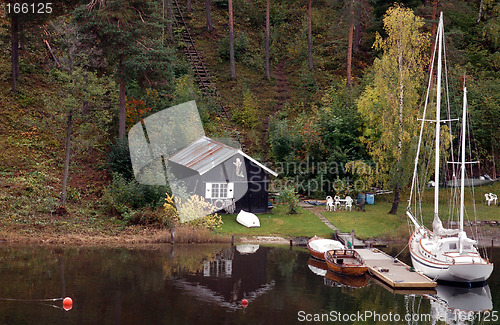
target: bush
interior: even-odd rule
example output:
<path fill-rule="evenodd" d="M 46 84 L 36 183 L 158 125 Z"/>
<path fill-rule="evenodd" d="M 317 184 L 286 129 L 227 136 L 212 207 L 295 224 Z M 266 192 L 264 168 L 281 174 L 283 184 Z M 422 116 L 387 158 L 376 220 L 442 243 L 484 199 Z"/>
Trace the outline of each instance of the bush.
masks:
<path fill-rule="evenodd" d="M 299 201 L 299 198 L 295 191 L 295 188 L 292 186 L 286 186 L 281 190 L 280 195 L 280 203 L 288 206 L 288 214 L 296 214 L 297 212 L 298 205 Z"/>
<path fill-rule="evenodd" d="M 102 200 L 103 208 L 106 213 L 122 216 L 126 222 L 134 219 L 134 213 L 141 209 L 146 208 L 153 210 L 161 206 L 166 190 L 166 186 L 155 186 L 139 184 L 135 179 L 129 180 L 125 179 L 120 173 L 113 173 L 113 183 L 105 190 Z"/>
<path fill-rule="evenodd" d="M 258 121 L 257 116 L 258 112 L 259 104 L 257 97 L 249 90 L 245 90 L 243 94 L 243 101 L 242 105 L 234 110 L 232 114 L 232 121 L 244 127 L 252 128 L 255 127 Z"/>
<path fill-rule="evenodd" d="M 142 225 L 153 226 L 161 228 L 170 228 L 174 226 L 176 222 L 176 218 L 171 218 L 167 215 L 163 213 L 163 209 L 159 208 L 154 209 L 148 206 L 137 210 L 123 213 L 123 220 L 126 225 Z"/>
<path fill-rule="evenodd" d="M 116 144 L 110 143 L 110 149 L 108 167 L 112 173 L 116 173 L 120 175 L 127 180 L 131 180 L 133 177 L 133 172 L 128 143 L 128 139 L 125 138 L 121 139 L 116 139 Z"/>
<path fill-rule="evenodd" d="M 235 60 L 240 60 L 247 50 L 249 46 L 249 42 L 248 38 L 245 33 L 241 32 L 237 32 L 234 40 L 234 44 Z M 227 36 L 221 39 L 220 39 L 218 47 L 218 52 L 220 59 L 225 60 L 229 60 L 230 56 L 229 41 L 229 37 Z"/>
<path fill-rule="evenodd" d="M 171 196 L 167 192 L 163 209 L 165 218 L 172 221 L 187 224 L 196 228 L 205 228 L 211 230 L 219 228 L 223 223 L 221 216 L 217 214 L 211 214 L 215 209 L 211 202 L 206 201 L 201 197 L 197 195 L 193 195 L 183 202 L 180 198 Z M 180 206 L 182 211 L 182 215 L 180 218 L 176 206 Z"/>

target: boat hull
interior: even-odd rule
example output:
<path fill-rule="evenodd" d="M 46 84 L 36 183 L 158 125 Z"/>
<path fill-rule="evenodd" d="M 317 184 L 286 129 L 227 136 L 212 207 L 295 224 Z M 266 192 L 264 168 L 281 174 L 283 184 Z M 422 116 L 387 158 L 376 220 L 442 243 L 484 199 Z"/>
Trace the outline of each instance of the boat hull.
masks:
<path fill-rule="evenodd" d="M 350 276 L 362 276 L 368 271 L 368 267 L 364 263 L 361 257 L 355 251 L 351 250 L 334 250 L 326 252 L 324 257 L 328 267 L 330 271 L 340 274 Z"/>
<path fill-rule="evenodd" d="M 481 258 L 479 263 L 448 263 L 429 259 L 418 252 L 419 241 L 412 236 L 409 243 L 411 259 L 414 268 L 434 280 L 452 282 L 466 283 L 485 282 L 491 274 L 493 270 L 493 264 L 488 262 Z"/>
<path fill-rule="evenodd" d="M 324 261 L 324 255 L 328 250 L 337 249 L 342 249 L 345 247 L 340 242 L 335 240 L 327 239 L 320 238 L 315 236 L 308 241 L 307 246 L 310 253 L 313 257 Z"/>
<path fill-rule="evenodd" d="M 248 228 L 256 227 L 260 227 L 260 221 L 258 217 L 255 214 L 241 210 L 237 216 L 236 221 L 242 225 Z"/>
<path fill-rule="evenodd" d="M 490 185 L 497 181 L 497 179 L 470 179 L 470 178 L 464 180 L 464 186 L 467 187 L 474 187 L 481 186 Z M 460 180 L 450 180 L 445 183 L 445 187 L 459 187 L 462 185 L 461 184 Z"/>

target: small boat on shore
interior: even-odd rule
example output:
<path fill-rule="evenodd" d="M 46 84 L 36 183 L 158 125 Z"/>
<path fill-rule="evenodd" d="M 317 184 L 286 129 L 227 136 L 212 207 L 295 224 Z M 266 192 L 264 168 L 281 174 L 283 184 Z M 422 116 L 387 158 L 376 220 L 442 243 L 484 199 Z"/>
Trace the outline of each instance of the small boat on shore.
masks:
<path fill-rule="evenodd" d="M 329 250 L 324 254 L 324 258 L 327 264 L 329 269 L 333 272 L 345 275 L 354 276 L 360 276 L 364 274 L 368 271 L 368 268 L 361 256 L 353 249 L 336 249 L 334 250 Z"/>
<path fill-rule="evenodd" d="M 237 216 L 236 221 L 242 225 L 248 228 L 255 227 L 260 227 L 260 221 L 258 217 L 255 214 L 241 210 Z"/>
<path fill-rule="evenodd" d="M 340 242 L 336 240 L 326 239 L 315 236 L 309 240 L 307 244 L 307 248 L 312 256 L 320 260 L 324 260 L 324 256 L 327 251 L 331 250 L 344 249 L 344 245 Z"/>

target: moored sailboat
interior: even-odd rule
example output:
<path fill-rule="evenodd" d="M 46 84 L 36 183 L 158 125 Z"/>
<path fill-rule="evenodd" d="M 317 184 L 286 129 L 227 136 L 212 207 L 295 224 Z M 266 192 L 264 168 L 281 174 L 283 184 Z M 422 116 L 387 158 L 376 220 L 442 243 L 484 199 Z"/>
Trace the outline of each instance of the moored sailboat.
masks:
<path fill-rule="evenodd" d="M 415 161 L 415 166 L 407 215 L 414 225 L 414 230 L 409 240 L 409 248 L 413 265 L 417 270 L 436 280 L 455 282 L 466 282 L 470 283 L 487 281 L 493 270 L 493 264 L 479 253 L 476 240 L 469 238 L 464 230 L 464 207 L 465 167 L 469 162 L 465 162 L 466 144 L 467 104 L 466 89 L 464 85 L 464 98 L 462 120 L 461 162 L 456 163 L 460 168 L 460 192 L 459 213 L 460 217 L 458 229 L 448 229 L 444 228 L 439 216 L 439 186 L 434 186 L 434 209 L 433 232 L 426 228 L 421 221 L 417 220 L 416 214 L 412 207 L 412 197 L 417 192 L 418 180 L 418 161 L 422 144 L 424 125 L 425 121 L 435 123 L 435 141 L 434 184 L 440 184 L 439 175 L 441 163 L 440 159 L 441 123 L 446 121 L 441 120 L 440 114 L 441 96 L 442 67 L 444 47 L 444 35 L 443 18 L 441 12 L 436 40 L 436 46 L 438 50 L 437 71 L 436 115 L 435 120 L 426 119 L 427 101 L 424 110 L 420 134 Z M 428 99 L 429 89 L 427 93 Z"/>

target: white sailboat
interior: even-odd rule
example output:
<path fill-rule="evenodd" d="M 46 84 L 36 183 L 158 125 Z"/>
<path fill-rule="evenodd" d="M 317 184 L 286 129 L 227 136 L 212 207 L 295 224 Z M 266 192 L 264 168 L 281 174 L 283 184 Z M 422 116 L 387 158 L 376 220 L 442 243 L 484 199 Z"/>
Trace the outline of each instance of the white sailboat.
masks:
<path fill-rule="evenodd" d="M 435 145 L 434 180 L 435 184 L 439 184 L 441 125 L 442 121 L 440 116 L 442 71 L 443 67 L 444 37 L 443 18 L 441 12 L 436 40 L 436 46 L 438 50 L 437 67 L 437 74 L 436 115 L 435 120 L 426 119 L 427 101 L 424 110 L 418 145 L 411 191 L 407 214 L 414 226 L 414 230 L 409 240 L 409 248 L 413 265 L 415 269 L 436 280 L 455 282 L 466 282 L 470 283 L 487 281 L 493 270 L 493 265 L 489 260 L 482 257 L 478 250 L 476 241 L 468 237 L 464 229 L 464 195 L 465 167 L 468 162 L 465 161 L 465 146 L 467 117 L 466 110 L 466 90 L 464 85 L 464 101 L 463 105 L 461 150 L 460 175 L 461 190 L 460 194 L 459 211 L 460 218 L 458 229 L 445 229 L 439 217 L 439 186 L 434 187 L 434 209 L 433 232 L 426 228 L 421 221 L 417 221 L 416 212 L 417 208 L 412 209 L 412 200 L 418 189 L 418 161 L 422 144 L 424 125 L 427 121 L 435 123 Z M 429 96 L 430 87 L 427 92 L 427 100 Z"/>

